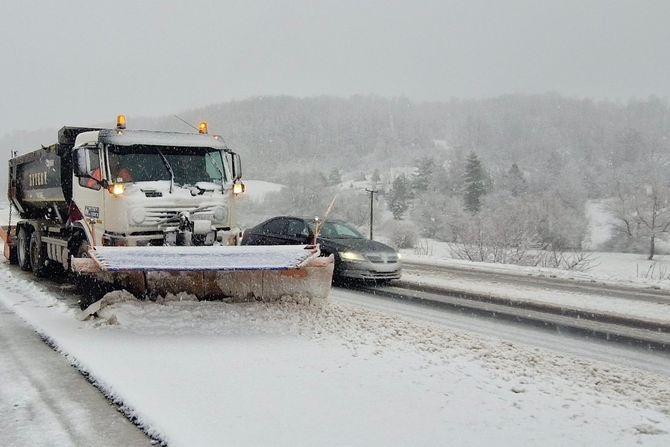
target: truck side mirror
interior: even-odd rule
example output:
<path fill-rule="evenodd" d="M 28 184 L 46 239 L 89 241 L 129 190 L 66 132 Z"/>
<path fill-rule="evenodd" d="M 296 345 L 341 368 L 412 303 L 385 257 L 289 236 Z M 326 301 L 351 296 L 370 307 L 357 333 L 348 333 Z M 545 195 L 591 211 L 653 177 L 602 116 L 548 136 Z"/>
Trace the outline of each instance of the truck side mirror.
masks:
<path fill-rule="evenodd" d="M 90 177 L 87 167 L 87 150 L 83 148 L 78 148 L 73 151 L 72 157 L 74 174 L 74 175 L 78 177 Z"/>
<path fill-rule="evenodd" d="M 242 172 L 241 161 L 239 154 L 235 153 L 232 153 L 232 163 L 233 177 L 233 181 L 240 180 L 242 176 Z"/>
<path fill-rule="evenodd" d="M 74 175 L 79 178 L 94 179 L 99 186 L 106 189 L 109 185 L 109 182 L 92 176 L 90 171 L 91 167 L 91 150 L 88 148 L 77 148 L 72 153 L 72 162 Z M 98 162 L 96 162 L 98 175 L 100 175 L 100 170 Z"/>

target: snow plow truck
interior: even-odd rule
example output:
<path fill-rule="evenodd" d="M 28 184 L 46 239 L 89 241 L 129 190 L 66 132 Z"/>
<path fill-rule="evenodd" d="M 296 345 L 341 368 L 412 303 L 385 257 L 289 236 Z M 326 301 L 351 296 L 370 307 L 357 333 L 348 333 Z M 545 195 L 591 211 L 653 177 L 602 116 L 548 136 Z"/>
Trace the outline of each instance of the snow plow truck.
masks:
<path fill-rule="evenodd" d="M 1 228 L 0 235 L 5 240 L 4 255 L 23 270 L 31 270 L 37 276 L 68 274 L 84 292 L 80 303 L 83 310 L 100 299 L 106 291 L 125 289 L 138 296 L 155 296 L 188 291 L 201 299 L 271 300 L 294 294 L 315 299 L 327 299 L 331 287 L 333 260 L 321 256 L 317 245 L 276 246 L 240 246 L 241 231 L 236 222 L 236 199 L 244 192 L 239 155 L 227 147 L 222 137 L 208 133 L 206 121 L 198 124 L 198 134 L 127 129 L 124 115 L 118 115 L 116 128 L 63 127 L 59 130 L 57 143 L 9 159 L 8 199 L 19 216 L 12 216 L 11 206 L 8 226 Z"/>

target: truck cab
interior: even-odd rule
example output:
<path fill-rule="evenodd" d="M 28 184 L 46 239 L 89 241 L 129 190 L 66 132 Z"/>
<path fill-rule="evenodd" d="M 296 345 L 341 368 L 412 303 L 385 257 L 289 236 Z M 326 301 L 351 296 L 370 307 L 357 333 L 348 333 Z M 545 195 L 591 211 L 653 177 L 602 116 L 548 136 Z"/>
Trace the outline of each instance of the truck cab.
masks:
<path fill-rule="evenodd" d="M 111 246 L 237 244 L 239 232 L 236 223 L 235 196 L 242 191 L 240 158 L 228 148 L 220 136 L 207 134 L 206 124 L 201 123 L 198 134 L 125 129 L 125 122 L 120 116 L 116 129 L 102 129 L 85 131 L 77 134 L 72 151 L 72 197 L 69 215 L 71 221 L 83 218 L 88 224 L 87 230 L 95 244 Z"/>

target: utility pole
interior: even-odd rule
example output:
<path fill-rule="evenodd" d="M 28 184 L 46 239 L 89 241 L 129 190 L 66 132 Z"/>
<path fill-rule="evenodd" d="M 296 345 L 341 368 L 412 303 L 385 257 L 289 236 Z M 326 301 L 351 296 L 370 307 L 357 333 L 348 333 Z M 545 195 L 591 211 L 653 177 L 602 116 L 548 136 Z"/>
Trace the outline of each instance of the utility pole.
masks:
<path fill-rule="evenodd" d="M 369 227 L 370 240 L 373 240 L 373 218 L 374 220 L 373 211 L 374 195 L 379 192 L 378 190 L 370 189 L 365 188 L 367 189 L 364 190 L 369 193 L 370 193 L 370 229 Z"/>

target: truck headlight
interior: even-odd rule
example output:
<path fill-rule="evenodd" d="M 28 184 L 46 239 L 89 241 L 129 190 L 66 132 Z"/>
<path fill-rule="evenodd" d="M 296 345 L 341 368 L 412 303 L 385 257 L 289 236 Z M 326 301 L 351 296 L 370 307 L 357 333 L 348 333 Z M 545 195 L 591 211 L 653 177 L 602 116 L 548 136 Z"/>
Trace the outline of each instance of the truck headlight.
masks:
<path fill-rule="evenodd" d="M 340 258 L 341 256 L 342 260 L 349 261 L 365 261 L 366 259 L 363 255 L 357 252 L 351 251 L 340 252 Z"/>
<path fill-rule="evenodd" d="M 238 195 L 244 192 L 245 190 L 245 185 L 241 182 L 235 182 L 233 185 L 233 194 Z"/>
<path fill-rule="evenodd" d="M 130 211 L 129 216 L 131 223 L 135 225 L 139 225 L 143 223 L 146 217 L 145 209 L 141 208 L 135 208 Z"/>
<path fill-rule="evenodd" d="M 125 185 L 121 183 L 113 183 L 115 184 L 111 184 L 108 188 L 109 192 L 115 196 L 120 196 L 118 195 L 124 194 L 123 193 L 125 189 Z"/>

